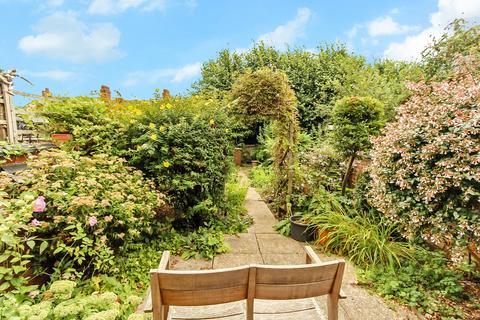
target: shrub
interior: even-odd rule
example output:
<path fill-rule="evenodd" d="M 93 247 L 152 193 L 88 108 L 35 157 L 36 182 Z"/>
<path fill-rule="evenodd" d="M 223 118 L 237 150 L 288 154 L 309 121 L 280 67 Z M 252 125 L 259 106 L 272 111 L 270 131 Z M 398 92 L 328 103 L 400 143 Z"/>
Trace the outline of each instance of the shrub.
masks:
<path fill-rule="evenodd" d="M 350 260 L 359 266 L 366 267 L 382 266 L 392 268 L 401 264 L 402 259 L 409 257 L 410 250 L 408 244 L 397 241 L 394 237 L 396 230 L 396 225 L 386 225 L 384 220 L 379 223 L 368 218 L 351 210 L 347 211 L 336 196 L 325 192 L 324 195 L 312 203 L 312 211 L 303 216 L 303 220 L 316 227 L 319 235 L 318 244 L 322 245 L 326 250 L 336 254 L 348 256 Z"/>
<path fill-rule="evenodd" d="M 68 154 L 63 151 L 44 151 L 28 162 L 28 169 L 22 172 L 22 182 L 15 182 L 5 175 L 2 181 L 2 207 L 7 210 L 4 219 L 16 218 L 16 225 L 11 226 L 8 234 L 15 239 L 20 239 L 27 244 L 33 254 L 34 267 L 40 265 L 47 269 L 41 272 L 70 273 L 81 276 L 83 272 L 111 272 L 114 256 L 136 242 L 145 242 L 157 237 L 165 227 L 159 210 L 164 203 L 161 194 L 155 191 L 153 183 L 143 178 L 141 172 L 133 170 L 125 166 L 125 161 L 119 158 L 102 155 L 96 155 L 91 158 Z M 25 239 L 26 235 L 35 237 L 31 240 Z"/>
<path fill-rule="evenodd" d="M 233 149 L 232 142 L 235 136 L 231 129 L 231 123 L 221 106 L 221 101 L 195 96 L 185 99 L 174 99 L 159 102 L 151 108 L 146 110 L 135 125 L 131 126 L 129 133 L 129 147 L 128 156 L 129 162 L 141 170 L 148 176 L 155 180 L 159 189 L 169 197 L 169 203 L 173 205 L 178 221 L 184 219 L 192 226 L 199 226 L 224 210 L 225 200 L 225 185 L 231 166 L 230 156 Z"/>
<path fill-rule="evenodd" d="M 35 303 L 29 302 L 19 302 L 11 297 L 0 297 L 0 317 L 7 319 L 11 319 L 28 320 L 33 319 L 37 320 L 50 319 L 54 320 L 67 319 L 88 319 L 90 320 L 99 319 L 105 320 L 126 319 L 143 299 L 134 294 L 129 294 L 122 290 L 120 295 L 104 290 L 86 294 L 78 290 L 85 289 L 85 287 L 76 290 L 77 283 L 72 281 L 62 280 L 52 283 L 48 289 L 36 297 L 39 302 Z"/>
<path fill-rule="evenodd" d="M 393 222 L 399 223 L 404 235 L 410 239 L 420 237 L 439 246 L 458 247 L 470 242 L 480 245 L 480 146 L 478 142 L 480 134 L 479 110 L 480 86 L 480 78 L 472 76 L 469 70 L 479 69 L 479 59 L 457 60 L 457 67 L 455 80 L 436 83 L 417 83 L 410 86 L 413 94 L 409 100 L 399 108 L 397 120 L 386 127 L 385 135 L 375 139 L 372 154 L 370 203 Z"/>
<path fill-rule="evenodd" d="M 342 194 L 344 194 L 346 185 L 350 176 L 353 163 L 359 152 L 367 149 L 370 145 L 369 137 L 377 135 L 384 124 L 384 105 L 377 100 L 370 97 L 347 97 L 338 101 L 335 105 L 333 111 L 333 143 L 336 148 L 346 156 L 350 157 L 349 164 L 342 183 Z"/>
<path fill-rule="evenodd" d="M 417 249 L 412 254 L 412 258 L 405 261 L 400 268 L 392 269 L 387 269 L 380 267 L 371 268 L 366 271 L 360 272 L 360 283 L 367 285 L 374 289 L 380 295 L 388 299 L 392 299 L 416 309 L 421 313 L 451 319 L 465 318 L 472 319 L 459 308 L 460 304 L 453 307 L 451 301 L 466 301 L 462 306 L 466 307 L 470 304 L 474 304 L 475 300 L 466 293 L 462 284 L 465 275 L 459 270 L 451 269 L 448 265 L 448 260 L 443 252 L 439 251 L 429 251 L 422 249 Z M 476 309 L 474 305 L 469 307 Z M 476 300 L 478 304 L 478 296 Z"/>

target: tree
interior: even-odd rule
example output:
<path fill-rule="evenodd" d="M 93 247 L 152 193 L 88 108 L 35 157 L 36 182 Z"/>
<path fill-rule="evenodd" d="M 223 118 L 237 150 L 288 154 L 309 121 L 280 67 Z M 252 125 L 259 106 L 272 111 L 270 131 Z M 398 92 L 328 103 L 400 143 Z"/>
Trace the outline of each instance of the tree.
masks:
<path fill-rule="evenodd" d="M 275 192 L 278 195 L 286 192 L 285 200 L 287 215 L 291 215 L 291 199 L 293 184 L 293 169 L 298 129 L 298 124 L 297 101 L 294 92 L 291 87 L 288 78 L 284 72 L 264 67 L 256 71 L 248 71 L 237 79 L 232 88 L 231 94 L 233 102 L 232 104 L 234 113 L 238 115 L 247 121 L 256 120 L 265 120 L 274 121 L 275 125 L 274 133 L 276 140 L 274 148 L 274 163 L 277 178 Z"/>
<path fill-rule="evenodd" d="M 335 104 L 332 115 L 333 127 L 333 143 L 337 149 L 349 158 L 348 166 L 342 182 L 342 194 L 344 194 L 347 182 L 349 181 L 354 160 L 360 151 L 367 149 L 371 144 L 369 138 L 379 133 L 384 124 L 384 105 L 379 101 L 370 97 L 347 97 L 340 100 Z"/>
<path fill-rule="evenodd" d="M 422 62 L 425 76 L 427 80 L 435 78 L 435 81 L 447 79 L 453 74 L 457 63 L 463 61 L 457 58 L 476 55 L 480 55 L 480 25 L 468 25 L 466 21 L 462 19 L 457 19 L 448 25 L 444 34 L 439 39 L 434 39 L 432 44 L 425 49 L 422 53 Z"/>

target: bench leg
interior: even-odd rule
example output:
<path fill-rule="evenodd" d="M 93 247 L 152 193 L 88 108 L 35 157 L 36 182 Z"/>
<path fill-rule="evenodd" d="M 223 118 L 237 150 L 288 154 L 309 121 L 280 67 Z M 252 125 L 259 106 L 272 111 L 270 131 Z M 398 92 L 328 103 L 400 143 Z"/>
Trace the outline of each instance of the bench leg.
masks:
<path fill-rule="evenodd" d="M 247 316 L 247 320 L 253 320 L 254 308 L 254 299 L 247 299 L 247 311 L 246 309 Z"/>
<path fill-rule="evenodd" d="M 337 294 L 328 294 L 327 301 L 328 320 L 338 320 L 339 299 Z"/>

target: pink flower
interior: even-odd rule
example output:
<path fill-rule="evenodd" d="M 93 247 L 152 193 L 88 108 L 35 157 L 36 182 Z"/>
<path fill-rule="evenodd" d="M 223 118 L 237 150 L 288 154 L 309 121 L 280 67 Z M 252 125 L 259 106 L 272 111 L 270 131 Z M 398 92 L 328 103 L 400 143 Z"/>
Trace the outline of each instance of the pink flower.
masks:
<path fill-rule="evenodd" d="M 33 206 L 33 212 L 35 213 L 39 213 L 44 212 L 46 205 L 45 201 L 45 197 L 44 196 L 40 196 L 34 201 Z"/>
<path fill-rule="evenodd" d="M 91 216 L 89 219 L 89 225 L 92 227 L 96 225 L 97 223 L 97 218 L 95 216 Z"/>
<path fill-rule="evenodd" d="M 34 219 L 31 221 L 31 225 L 35 226 L 39 226 L 40 225 L 40 221 L 36 219 Z"/>

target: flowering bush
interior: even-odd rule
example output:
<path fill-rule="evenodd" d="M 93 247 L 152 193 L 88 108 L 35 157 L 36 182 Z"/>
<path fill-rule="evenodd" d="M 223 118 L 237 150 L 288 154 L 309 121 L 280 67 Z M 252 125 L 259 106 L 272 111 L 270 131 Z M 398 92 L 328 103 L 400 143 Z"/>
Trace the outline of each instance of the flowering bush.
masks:
<path fill-rule="evenodd" d="M 401 222 L 404 234 L 410 238 L 417 236 L 441 246 L 446 244 L 450 247 L 473 241 L 480 245 L 480 116 L 480 78 L 471 74 L 469 70 L 479 70 L 480 65 L 478 59 L 457 60 L 455 75 L 451 81 L 427 83 L 422 82 L 409 85 L 413 93 L 409 100 L 399 108 L 397 120 L 386 126 L 385 135 L 374 139 L 371 174 L 372 180 L 372 188 L 369 193 L 371 203 L 380 211 L 392 220 Z"/>
<path fill-rule="evenodd" d="M 64 319 L 112 320 L 119 319 L 134 319 L 134 316 L 128 316 L 143 299 L 135 294 L 124 294 L 120 296 L 110 291 L 96 292 L 89 294 L 83 294 L 77 291 L 77 283 L 69 280 L 60 280 L 52 283 L 48 289 L 37 297 L 42 299 L 37 303 L 26 302 L 20 303 L 11 297 L 0 298 L 0 317 L 3 319 L 12 319 L 27 320 L 34 319 L 38 320 L 49 319 L 57 320 Z"/>
<path fill-rule="evenodd" d="M 159 209 L 164 203 L 162 195 L 155 191 L 153 183 L 143 178 L 141 172 L 133 170 L 125 166 L 125 160 L 104 155 L 96 155 L 90 158 L 58 151 L 43 151 L 28 163 L 28 169 L 22 172 L 22 180 L 18 182 L 7 176 L 2 176 L 0 189 L 5 191 L 1 194 L 1 208 L 6 211 L 2 215 L 2 228 L 8 228 L 8 237 L 17 238 L 24 247 L 27 243 L 29 252 L 34 254 L 35 266 L 40 265 L 47 269 L 41 272 L 55 271 L 65 273 L 71 272 L 80 275 L 84 272 L 104 272 L 111 271 L 114 256 L 125 249 L 131 244 L 157 237 L 164 226 Z M 7 248 L 15 248 L 7 244 Z"/>
<path fill-rule="evenodd" d="M 145 114 L 141 117 L 130 128 L 129 134 L 130 140 L 130 149 L 128 153 L 129 162 L 154 179 L 161 191 L 169 197 L 169 202 L 174 206 L 177 218 L 186 216 L 190 226 L 200 225 L 204 221 L 219 213 L 225 201 L 225 185 L 231 162 L 228 158 L 233 150 L 232 142 L 234 137 L 229 119 L 218 101 L 197 96 L 185 99 L 177 98 L 159 102 L 152 108 L 145 110 Z"/>

